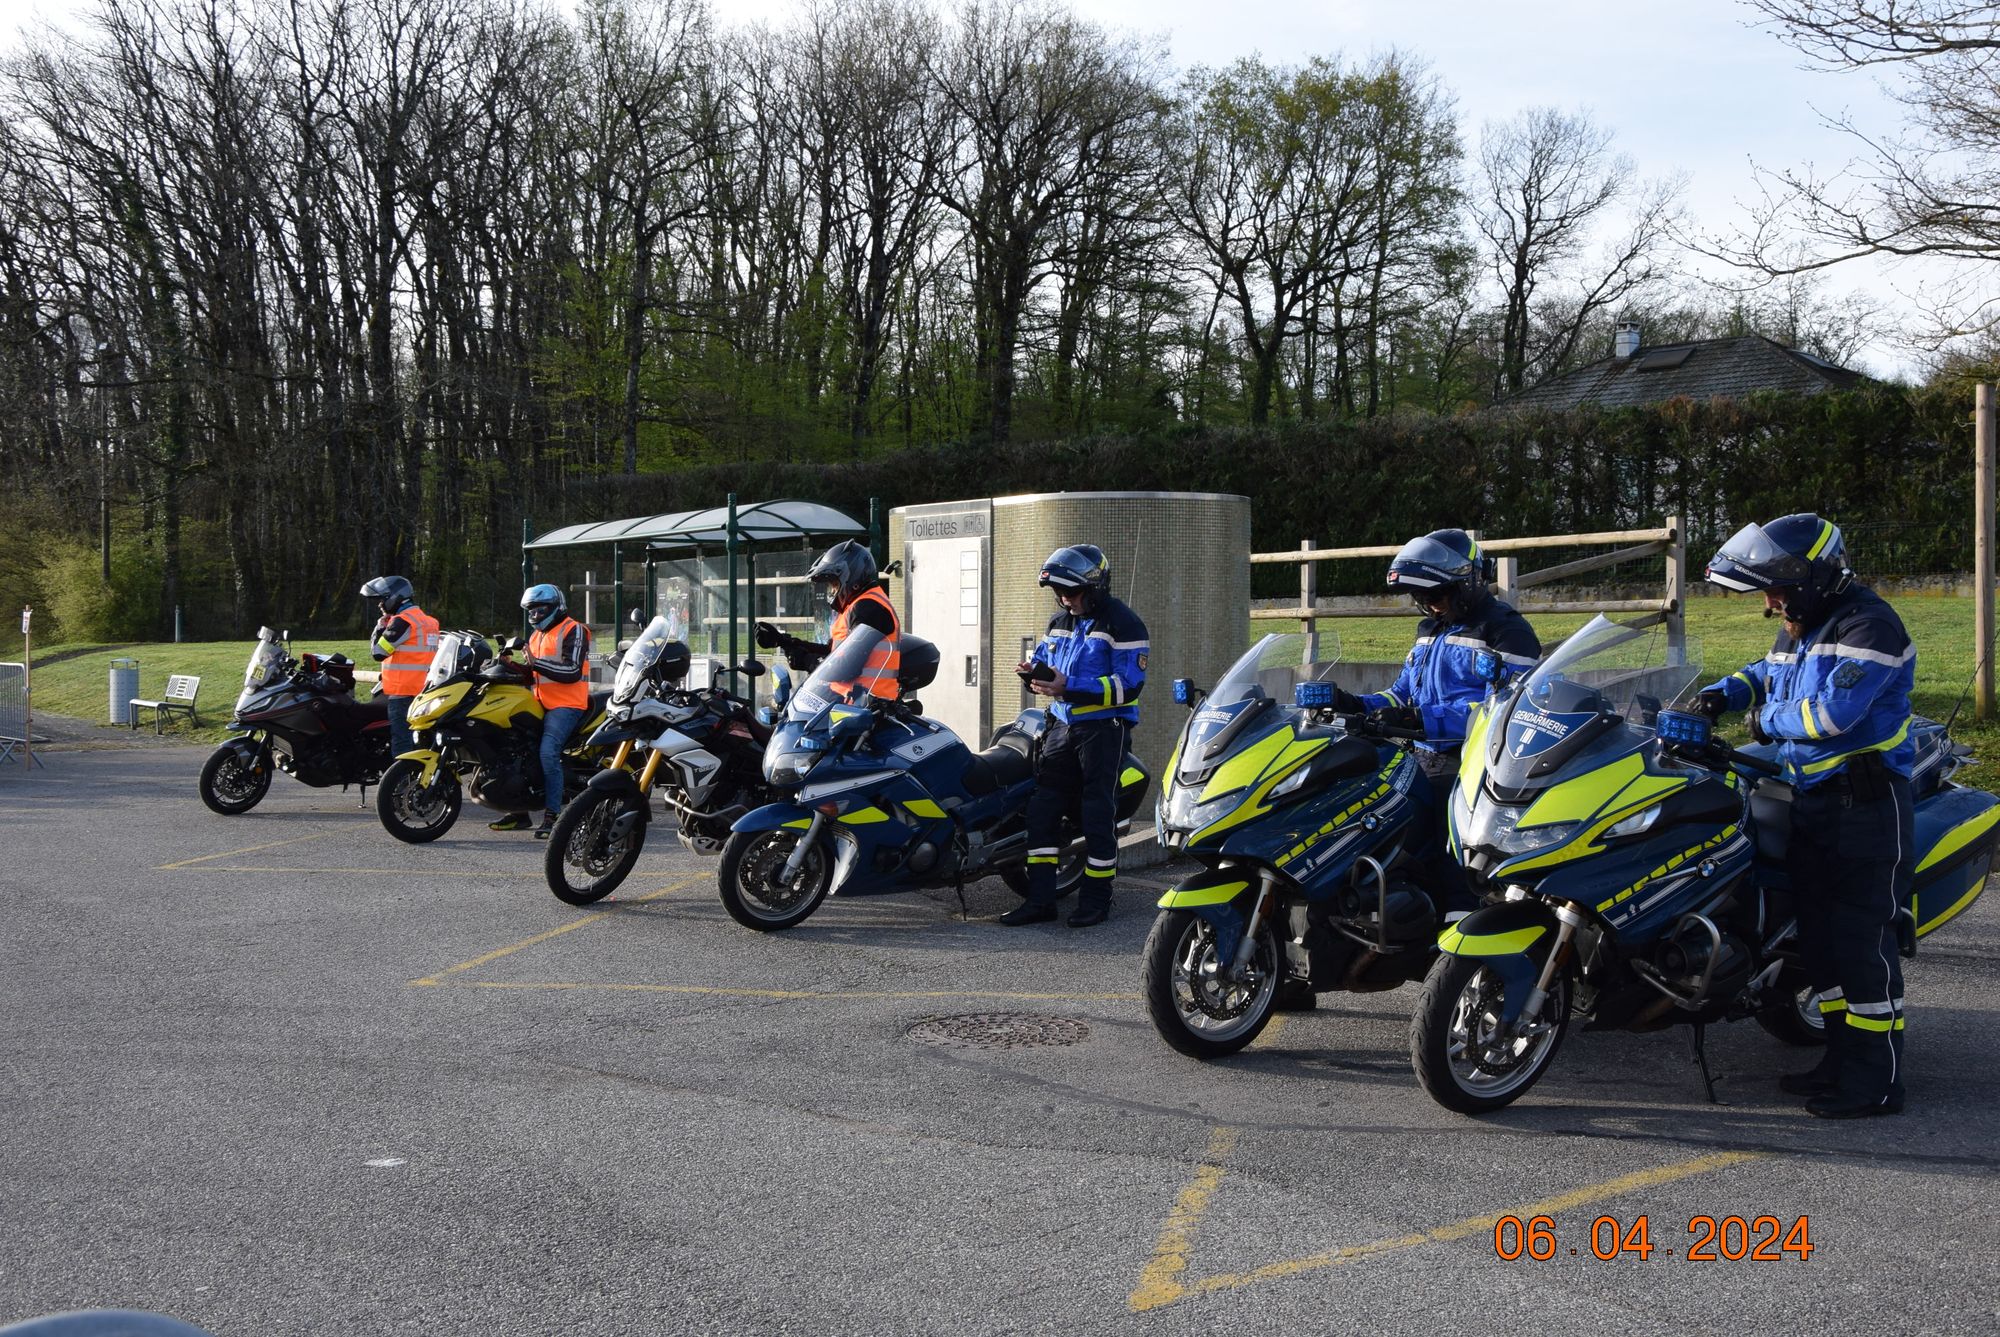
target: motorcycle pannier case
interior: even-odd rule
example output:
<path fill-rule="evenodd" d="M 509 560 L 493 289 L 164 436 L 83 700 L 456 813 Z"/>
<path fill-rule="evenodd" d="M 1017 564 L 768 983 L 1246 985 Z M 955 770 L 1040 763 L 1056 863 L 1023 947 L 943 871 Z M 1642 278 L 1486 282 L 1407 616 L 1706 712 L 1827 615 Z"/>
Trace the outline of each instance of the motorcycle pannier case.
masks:
<path fill-rule="evenodd" d="M 2000 799 L 1982 791 L 1951 786 L 1935 797 L 1918 802 L 1916 817 L 1916 845 L 1919 852 L 1914 881 L 1913 910 L 1919 937 L 1927 934 L 1968 909 L 1977 898 L 1992 867 L 1996 836 L 2000 836 Z"/>

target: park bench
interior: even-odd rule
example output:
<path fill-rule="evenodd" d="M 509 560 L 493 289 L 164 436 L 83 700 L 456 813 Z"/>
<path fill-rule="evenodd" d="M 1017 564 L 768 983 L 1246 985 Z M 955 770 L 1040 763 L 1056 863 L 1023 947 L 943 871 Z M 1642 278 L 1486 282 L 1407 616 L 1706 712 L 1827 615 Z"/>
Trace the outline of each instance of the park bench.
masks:
<path fill-rule="evenodd" d="M 198 724 L 195 707 L 201 677 L 189 675 L 170 675 L 164 697 L 157 699 L 130 699 L 129 723 L 135 731 L 140 723 L 138 712 L 140 708 L 151 708 L 155 715 L 156 733 L 163 733 L 165 718 L 176 713 L 185 714 L 192 724 Z"/>

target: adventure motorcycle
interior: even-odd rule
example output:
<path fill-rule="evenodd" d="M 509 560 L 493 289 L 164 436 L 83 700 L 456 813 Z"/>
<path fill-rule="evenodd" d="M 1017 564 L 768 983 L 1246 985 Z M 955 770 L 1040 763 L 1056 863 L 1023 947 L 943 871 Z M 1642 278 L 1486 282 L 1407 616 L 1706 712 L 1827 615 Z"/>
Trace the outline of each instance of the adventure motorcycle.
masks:
<path fill-rule="evenodd" d="M 1418 1079 L 1437 1102 L 1465 1114 L 1492 1111 L 1519 1099 L 1546 1072 L 1573 1016 L 1592 1029 L 1644 1030 L 1691 1022 L 1704 1081 L 1709 1081 L 1701 1033 L 1708 1022 L 1756 1018 L 1781 1039 L 1808 1044 L 1815 1038 L 1784 859 L 1792 794 L 1767 748 L 1738 750 L 1713 739 L 1707 716 L 1661 708 L 1697 683 L 1693 663 L 1658 663 L 1658 633 L 1599 617 L 1569 639 L 1507 696 L 1489 702 L 1472 720 L 1450 814 L 1453 845 L 1467 868 L 1504 896 L 1446 930 L 1413 1019 L 1410 1050 Z M 2000 799 L 1950 781 L 1967 754 L 1930 720 L 1912 720 L 1917 861 L 1913 902 L 1902 923 L 1903 955 L 1975 900 L 1992 863 Z"/>
<path fill-rule="evenodd" d="M 1192 711 L 1168 767 L 1155 822 L 1162 850 L 1199 860 L 1203 868 L 1164 894 L 1143 954 L 1142 993 L 1160 1037 L 1179 1052 L 1208 1059 L 1237 1051 L 1259 1034 L 1280 1002 L 1316 991 L 1388 989 L 1423 977 L 1430 963 L 1443 910 L 1416 878 L 1423 859 L 1435 859 L 1432 787 L 1412 754 L 1398 745 L 1421 735 L 1334 714 L 1333 658 L 1324 635 L 1285 634 L 1264 636 L 1205 696 L 1186 678 L 1174 683 L 1174 697 Z"/>
<path fill-rule="evenodd" d="M 687 646 L 669 638 L 667 619 L 657 616 L 622 655 L 603 722 L 587 741 L 591 748 L 617 747 L 616 755 L 563 809 L 551 833 L 544 861 L 547 884 L 557 897 L 572 905 L 591 905 L 616 889 L 631 872 L 643 847 L 651 817 L 650 797 L 657 783 L 663 806 L 675 817 L 681 843 L 696 854 L 718 854 L 735 820 L 775 796 L 763 780 L 761 759 L 771 731 L 746 702 L 715 685 L 703 690 L 677 689 L 692 660 Z M 754 679 L 763 669 L 753 659 L 733 672 Z M 647 753 L 636 779 L 627 768 L 636 751 Z"/>
<path fill-rule="evenodd" d="M 255 808 L 268 791 L 274 770 L 282 771 L 315 788 L 363 786 L 376 783 L 390 763 L 387 709 L 382 700 L 359 701 L 354 698 L 354 664 L 345 655 L 307 655 L 294 659 L 283 636 L 261 627 L 228 728 L 244 735 L 221 743 L 205 762 L 197 782 L 201 799 L 212 811 L 230 816 Z"/>
<path fill-rule="evenodd" d="M 1036 760 L 1048 724 L 1044 711 L 1031 708 L 997 731 L 991 748 L 976 754 L 948 728 L 925 717 L 908 695 L 934 680 L 940 654 L 932 643 L 906 634 L 900 640 L 899 701 L 873 698 L 857 680 L 883 634 L 871 627 L 855 628 L 791 697 L 764 753 L 764 778 L 791 797 L 759 808 L 736 822 L 723 850 L 719 879 L 722 904 L 739 923 L 760 931 L 788 928 L 805 920 L 827 895 L 861 895 L 933 886 L 958 887 L 987 876 L 1002 876 L 1018 893 L 1026 890 L 1026 804 L 1035 787 Z M 1121 769 L 1118 814 L 1121 830 L 1142 799 L 1150 775 L 1128 751 Z M 1084 873 L 1080 842 L 1072 838 L 1058 881 L 1073 887 Z"/>
<path fill-rule="evenodd" d="M 410 703 L 408 722 L 416 747 L 393 762 L 381 777 L 376 811 L 388 833 L 408 843 L 425 843 L 443 836 L 457 820 L 465 793 L 477 803 L 502 812 L 532 812 L 544 808 L 544 775 L 539 753 L 544 708 L 535 697 L 528 669 L 496 656 L 487 639 L 473 632 L 461 631 L 442 635 L 422 691 Z M 602 720 L 608 692 L 591 691 L 584 721 L 563 754 L 566 792 L 579 792 L 607 757 L 608 749 L 591 746 L 587 740 Z"/>

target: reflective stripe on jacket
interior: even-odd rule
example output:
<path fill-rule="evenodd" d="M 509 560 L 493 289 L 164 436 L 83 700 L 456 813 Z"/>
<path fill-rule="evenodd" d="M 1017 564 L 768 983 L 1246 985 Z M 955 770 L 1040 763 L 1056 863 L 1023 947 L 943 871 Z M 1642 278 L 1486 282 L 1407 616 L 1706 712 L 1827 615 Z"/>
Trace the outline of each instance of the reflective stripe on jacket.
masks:
<path fill-rule="evenodd" d="M 1095 615 L 1080 618 L 1061 611 L 1050 622 L 1032 658 L 1062 673 L 1068 681 L 1064 693 L 1050 709 L 1056 720 L 1073 723 L 1104 719 L 1136 723 L 1139 717 L 1138 702 L 1145 683 L 1149 650 L 1149 633 L 1143 621 L 1125 604 L 1108 594 L 1102 596 Z"/>
<path fill-rule="evenodd" d="M 861 670 L 858 681 L 864 690 L 884 699 L 898 699 L 900 692 L 898 676 L 900 669 L 900 620 L 885 592 L 877 586 L 859 594 L 835 617 L 830 636 L 830 646 L 836 650 L 849 635 L 851 614 L 859 603 L 866 601 L 878 604 L 888 613 L 895 631 L 872 650 Z M 854 682 L 828 684 L 844 694 L 853 691 Z"/>
<path fill-rule="evenodd" d="M 373 650 L 386 653 L 381 660 L 381 684 L 385 695 L 413 697 L 421 693 L 439 642 L 439 622 L 412 603 L 378 625 Z M 385 632 L 399 622 L 403 624 L 401 635 L 391 638 Z"/>
<path fill-rule="evenodd" d="M 1463 741 L 1469 709 L 1485 697 L 1488 685 L 1477 673 L 1477 655 L 1484 649 L 1497 655 L 1510 676 L 1533 669 L 1540 659 L 1541 645 L 1527 620 L 1508 603 L 1491 596 L 1459 622 L 1442 626 L 1439 619 L 1425 618 L 1398 678 L 1387 691 L 1362 695 L 1365 709 L 1372 711 L 1390 707 L 1416 708 L 1430 744 L 1418 744 L 1430 750 L 1450 749 Z"/>
<path fill-rule="evenodd" d="M 589 696 L 587 670 L 590 641 L 589 630 L 573 619 L 565 617 L 551 629 L 532 632 L 528 642 L 529 667 L 534 673 L 534 695 L 545 710 L 560 708 L 587 708 Z"/>
<path fill-rule="evenodd" d="M 1904 625 L 1892 607 L 1868 589 L 1858 587 L 1840 600 L 1823 624 L 1797 643 L 1781 630 L 1770 654 L 1704 689 L 1725 693 L 1733 710 L 1756 709 L 1763 733 L 1780 743 L 1779 757 L 1792 784 L 1807 789 L 1843 769 L 1849 760 L 1864 752 L 1879 752 L 1889 770 L 1908 778 L 1916 752 L 1909 738 L 1916 652 Z"/>

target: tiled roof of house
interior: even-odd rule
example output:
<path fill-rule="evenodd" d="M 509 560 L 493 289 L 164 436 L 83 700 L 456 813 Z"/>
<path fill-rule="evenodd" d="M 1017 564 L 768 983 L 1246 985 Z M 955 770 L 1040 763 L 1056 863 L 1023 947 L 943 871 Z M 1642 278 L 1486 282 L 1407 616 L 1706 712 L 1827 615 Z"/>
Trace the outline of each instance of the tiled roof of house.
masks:
<path fill-rule="evenodd" d="M 1626 407 L 1681 397 L 1703 400 L 1719 397 L 1738 397 L 1757 391 L 1817 392 L 1852 388 L 1869 380 L 1865 375 L 1784 346 L 1760 335 L 1745 336 L 1657 346 L 1642 346 L 1629 357 L 1610 357 L 1552 378 L 1500 402 L 1499 407 L 1564 409 L 1586 405 Z"/>

